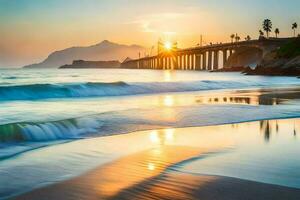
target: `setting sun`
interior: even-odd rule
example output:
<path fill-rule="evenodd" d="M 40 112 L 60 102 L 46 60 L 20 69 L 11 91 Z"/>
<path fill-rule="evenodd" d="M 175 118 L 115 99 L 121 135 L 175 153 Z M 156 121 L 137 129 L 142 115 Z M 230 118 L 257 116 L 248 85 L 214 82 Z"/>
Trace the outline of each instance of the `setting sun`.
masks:
<path fill-rule="evenodd" d="M 164 48 L 169 51 L 170 50 L 172 49 L 172 43 L 168 41 L 166 43 L 165 41 Z"/>

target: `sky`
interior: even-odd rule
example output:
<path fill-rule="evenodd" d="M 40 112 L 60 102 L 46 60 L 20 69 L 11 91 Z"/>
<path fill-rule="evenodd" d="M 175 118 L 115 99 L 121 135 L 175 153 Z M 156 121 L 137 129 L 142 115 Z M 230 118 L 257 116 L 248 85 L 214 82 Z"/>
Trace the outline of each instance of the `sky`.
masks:
<path fill-rule="evenodd" d="M 157 43 L 158 38 L 178 41 L 179 47 L 188 47 L 195 46 L 199 41 L 202 34 L 204 43 L 229 42 L 231 33 L 238 33 L 243 39 L 248 35 L 256 39 L 263 20 L 267 18 L 272 20 L 274 29 L 278 27 L 281 32 L 280 36 L 285 37 L 292 35 L 291 24 L 296 21 L 300 25 L 300 0 L 294 0 L 0 0 L 0 67 L 15 67 L 43 61 L 51 52 L 74 46 L 87 46 L 96 44 L 106 39 L 115 42 L 125 44 L 138 44 L 150 48 Z"/>

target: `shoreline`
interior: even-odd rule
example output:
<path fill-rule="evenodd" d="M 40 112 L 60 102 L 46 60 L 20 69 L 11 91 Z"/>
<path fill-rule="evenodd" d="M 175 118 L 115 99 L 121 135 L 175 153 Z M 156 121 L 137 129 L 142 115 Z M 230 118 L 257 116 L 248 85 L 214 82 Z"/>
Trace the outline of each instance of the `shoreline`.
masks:
<path fill-rule="evenodd" d="M 156 154 L 153 150 L 148 151 L 129 156 L 107 164 L 89 172 L 83 175 L 67 181 L 41 188 L 32 191 L 10 199 L 19 200 L 27 200 L 25 199 L 38 200 L 43 199 L 46 195 L 48 200 L 61 199 L 69 200 L 86 199 L 90 200 L 103 199 L 115 200 L 152 199 L 176 199 L 180 200 L 191 199 L 198 199 L 211 200 L 220 199 L 241 200 L 239 199 L 278 200 L 284 199 L 295 200 L 300 198 L 300 189 L 258 182 L 223 176 L 207 175 L 194 175 L 168 171 L 168 169 L 175 161 L 166 161 L 156 160 L 151 165 L 145 166 L 146 170 L 133 167 L 132 161 L 140 164 L 139 157 L 150 156 L 147 154 Z M 167 151 L 168 157 L 175 158 L 177 162 L 185 162 L 180 159 L 192 159 L 193 156 L 205 153 L 206 151 L 192 150 L 185 147 L 181 149 L 177 147 L 175 149 L 161 150 Z M 184 152 L 177 156 L 180 150 Z M 133 177 L 129 174 L 138 174 Z M 142 167 L 147 164 L 142 162 Z M 154 158 L 145 158 L 151 160 Z"/>
<path fill-rule="evenodd" d="M 198 116 L 197 112 L 213 112 L 206 109 L 205 107 L 211 106 L 220 109 L 224 106 L 225 111 L 227 106 L 232 107 L 234 110 L 236 106 L 253 106 L 251 112 L 256 109 L 261 105 L 267 105 L 271 107 L 273 103 L 278 104 L 288 105 L 290 101 L 300 99 L 300 90 L 299 86 L 290 86 L 288 87 L 254 88 L 249 88 L 233 90 L 232 89 L 217 91 L 219 90 L 211 91 L 205 91 L 182 93 L 174 93 L 176 94 L 168 93 L 166 94 L 173 102 L 178 101 L 182 101 L 182 98 L 195 99 L 193 105 L 187 106 L 194 110 L 188 112 L 185 116 Z M 136 129 L 128 128 L 120 130 L 112 130 L 95 134 L 83 135 L 80 137 L 72 138 L 68 138 L 61 140 L 48 141 L 49 144 L 37 144 L 29 149 L 22 150 L 17 152 L 10 153 L 6 155 L 0 156 L 1 159 L 9 159 L 25 152 L 49 146 L 56 143 L 60 143 L 71 142 L 80 139 L 109 136 L 112 135 L 128 134 L 132 132 L 141 131 L 147 131 L 155 129 L 162 129 L 170 127 L 175 128 L 201 127 L 206 126 L 224 125 L 228 124 L 250 122 L 262 120 L 268 120 L 296 118 L 300 117 L 300 115 L 295 113 L 290 113 L 290 115 L 286 115 L 280 111 L 280 113 L 275 113 L 275 115 L 266 115 L 264 114 L 251 117 L 231 119 L 218 121 L 209 121 L 196 123 L 184 122 L 174 126 L 174 122 L 167 119 L 163 121 L 162 120 L 146 125 Z M 156 110 L 163 113 L 172 111 L 174 114 L 185 111 L 179 108 L 183 106 L 179 105 L 177 107 L 172 105 L 170 108 L 166 108 L 166 111 Z M 101 119 L 110 115 L 110 113 L 101 113 Z M 130 115 L 126 111 L 124 114 L 120 113 L 116 116 L 126 116 Z M 153 101 L 152 95 L 146 95 L 146 97 Z M 18 146 L 18 144 L 23 145 L 25 141 L 20 143 L 10 143 Z M 49 121 L 47 123 L 57 123 L 61 121 Z M 224 98 L 228 99 L 227 102 L 220 102 Z M 132 120 L 128 120 L 129 124 L 134 123 Z M 143 95 L 137 95 L 136 98 L 143 97 Z M 233 97 L 234 102 L 228 102 Z M 150 123 L 147 118 L 145 122 Z M 146 110 L 143 112 L 151 113 Z M 295 106 L 300 103 L 294 103 Z M 176 108 L 180 110 L 175 112 Z M 178 123 L 183 120 L 177 120 Z M 274 99 L 278 99 L 275 102 Z M 93 116 L 97 118 L 97 115 Z M 216 112 L 215 110 L 212 115 Z M 93 118 L 92 114 L 90 117 Z M 160 96 L 161 94 L 156 95 Z M 272 102 L 268 101 L 272 100 Z M 73 120 L 73 118 L 69 119 Z"/>
<path fill-rule="evenodd" d="M 180 200 L 191 199 L 202 199 L 206 200 L 225 199 L 237 200 L 244 199 L 280 200 L 285 199 L 295 200 L 300 198 L 300 189 L 271 184 L 252 181 L 229 177 L 212 175 L 194 175 L 183 173 L 173 172 L 168 169 L 176 162 L 183 162 L 187 159 L 193 159 L 194 156 L 199 156 L 209 152 L 208 150 L 192 149 L 185 147 L 164 147 L 164 149 L 159 149 L 164 153 L 163 157 L 171 158 L 171 160 L 161 160 L 157 158 L 153 159 L 157 154 L 157 149 L 147 151 L 128 156 L 104 165 L 76 178 L 52 185 L 40 188 L 18 196 L 9 199 L 24 200 L 28 199 L 35 200 L 43 199 L 46 195 L 48 200 L 61 199 L 69 200 L 84 199 L 92 200 L 101 199 L 118 200 L 145 199 L 176 199 Z M 153 165 L 147 165 L 147 161 L 142 160 L 151 160 Z M 139 167 L 133 167 L 133 163 L 139 163 Z M 132 177 L 130 176 L 136 173 L 139 175 Z M 179 156 L 178 151 L 183 152 Z"/>
<path fill-rule="evenodd" d="M 191 97 L 195 97 L 198 102 L 200 107 L 213 106 L 218 106 L 218 102 L 205 102 L 209 99 L 213 99 L 218 98 L 218 101 L 224 97 L 238 97 L 236 101 L 239 101 L 239 97 L 253 98 L 255 102 L 254 101 L 255 105 L 240 102 L 232 103 L 232 105 L 236 104 L 238 105 L 255 106 L 255 107 L 260 105 L 260 102 L 256 105 L 256 101 L 269 101 L 268 99 L 283 99 L 283 103 L 287 102 L 294 99 L 300 99 L 300 90 L 299 86 L 290 87 L 280 87 L 253 89 L 224 90 L 222 91 L 210 91 L 200 92 L 193 94 L 195 92 L 188 93 Z M 177 126 L 170 122 L 165 123 L 159 122 L 156 124 L 145 126 L 141 126 L 137 129 L 126 129 L 122 131 L 112 133 L 108 132 L 103 135 L 92 134 L 88 136 L 82 136 L 81 140 L 82 139 L 89 139 L 95 137 L 103 137 L 107 136 L 129 134 L 133 132 L 140 131 L 161 130 L 167 128 L 182 128 L 203 127 L 223 125 L 230 124 L 251 122 L 263 120 L 289 119 L 300 117 L 300 115 L 291 114 L 290 116 L 285 115 L 281 114 L 269 116 L 268 115 L 256 116 L 253 118 L 247 118 L 231 119 L 228 121 L 208 121 L 204 123 L 181 123 Z M 4 160 L 12 158 L 33 150 L 43 148 L 48 146 L 52 146 L 51 141 L 50 144 L 41 144 L 33 148 L 12 153 L 14 154 L 5 155 L 0 158 Z M 65 139 L 69 141 L 64 141 L 60 142 L 59 140 L 53 142 L 54 144 L 58 143 L 72 142 L 78 140 L 79 138 L 73 139 Z M 258 92 L 262 99 L 266 99 L 267 100 L 259 100 L 254 98 Z M 188 115 L 193 115 L 198 116 L 194 111 Z M 200 108 L 198 112 L 208 110 L 206 109 Z M 230 102 L 224 102 L 224 105 L 230 105 Z M 197 107 L 192 106 L 190 107 L 194 109 L 198 110 Z M 186 94 L 184 93 L 179 93 L 179 96 Z M 222 102 L 219 106 L 223 106 Z M 22 142 L 20 145 L 23 146 Z M 169 112 L 169 108 L 167 111 Z"/>
<path fill-rule="evenodd" d="M 214 126 L 207 127 L 185 128 L 173 129 L 173 131 L 159 130 L 136 132 L 131 134 L 112 136 L 96 139 L 99 141 L 106 143 L 113 140 L 115 144 L 125 143 L 131 141 L 131 146 L 141 146 L 140 150 L 134 151 L 128 154 L 124 154 L 120 157 L 97 167 L 81 175 L 65 181 L 42 187 L 8 199 L 43 199 L 46 195 L 48 200 L 61 199 L 71 200 L 80 199 L 107 199 L 111 200 L 130 199 L 201 199 L 207 200 L 220 199 L 230 199 L 234 200 L 245 199 L 268 199 L 272 200 L 283 199 L 299 199 L 300 195 L 300 188 L 294 188 L 276 184 L 264 183 L 260 181 L 252 181 L 248 179 L 234 178 L 223 175 L 210 175 L 187 173 L 177 169 L 181 169 L 182 165 L 191 164 L 198 160 L 206 160 L 215 156 L 206 156 L 214 152 L 223 154 L 224 149 L 231 149 L 236 152 L 236 143 L 230 139 L 225 142 L 223 137 L 228 138 L 223 132 L 238 130 L 235 126 L 245 127 L 241 129 L 241 133 L 248 129 L 249 125 L 259 124 L 259 121 L 256 122 Z M 277 122 L 283 125 L 287 123 L 292 124 L 292 120 L 283 119 Z M 103 147 L 99 144 L 99 148 L 109 152 L 113 144 Z M 210 138 L 211 142 L 201 139 L 203 135 Z M 142 141 L 146 142 L 149 141 L 151 145 L 144 146 Z M 122 145 L 121 145 L 117 151 L 122 151 Z"/>

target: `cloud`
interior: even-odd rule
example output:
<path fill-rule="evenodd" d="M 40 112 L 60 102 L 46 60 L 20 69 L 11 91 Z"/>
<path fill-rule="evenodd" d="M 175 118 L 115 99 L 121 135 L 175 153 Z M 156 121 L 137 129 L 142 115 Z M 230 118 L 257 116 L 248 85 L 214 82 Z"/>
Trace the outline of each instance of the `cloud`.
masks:
<path fill-rule="evenodd" d="M 155 14 L 147 15 L 143 16 L 139 16 L 138 19 L 128 23 L 132 24 L 136 24 L 139 27 L 142 32 L 149 33 L 158 33 L 175 34 L 177 30 L 178 29 L 174 27 L 174 24 L 179 20 L 180 20 L 184 19 L 186 14 L 182 13 L 159 13 Z"/>

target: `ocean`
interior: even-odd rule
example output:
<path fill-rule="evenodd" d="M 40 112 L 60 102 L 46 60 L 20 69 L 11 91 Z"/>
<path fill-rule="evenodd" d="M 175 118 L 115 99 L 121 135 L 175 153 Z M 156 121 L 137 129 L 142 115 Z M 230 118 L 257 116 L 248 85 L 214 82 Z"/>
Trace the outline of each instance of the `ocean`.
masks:
<path fill-rule="evenodd" d="M 160 112 L 162 107 L 167 108 L 171 107 L 175 110 L 185 110 L 197 106 L 197 102 L 193 99 L 196 95 L 207 92 L 246 89 L 272 88 L 300 86 L 300 79 L 293 77 L 275 77 L 245 76 L 238 73 L 217 73 L 186 71 L 121 70 L 117 69 L 82 70 L 60 70 L 56 69 L 44 70 L 7 69 L 9 70 L 0 70 L 0 139 L 2 148 L 9 146 L 10 151 L 1 151 L 0 158 L 9 157 L 15 154 L 55 142 L 63 142 L 76 139 L 123 133 L 138 130 L 148 129 L 148 126 L 174 126 L 174 122 L 169 119 L 160 117 L 154 118 L 148 116 L 147 112 L 156 113 Z M 204 125 L 214 123 L 228 123 L 240 120 L 232 118 L 210 119 L 207 115 L 206 124 L 198 120 L 194 125 Z M 187 126 L 191 123 L 175 121 L 182 126 Z M 251 116 L 248 120 L 255 120 Z M 20 149 L 19 143 L 23 143 Z"/>
<path fill-rule="evenodd" d="M 45 70 L 21 69 L 0 69 L 0 174 L 3 178 L 5 173 L 4 169 L 20 157 L 47 147 L 107 136 L 154 129 L 192 127 L 235 123 L 271 119 L 291 118 L 300 117 L 299 98 L 286 95 L 284 91 L 300 89 L 300 80 L 296 77 L 281 77 L 245 76 L 239 73 L 215 73 L 195 71 L 167 71 L 112 69 L 83 69 L 69 70 L 49 69 Z M 11 194 L 11 192 L 0 185 L 0 194 Z M 282 95 L 275 95 L 273 91 L 281 91 Z M 30 159 L 27 164 L 22 158 L 23 165 L 30 165 Z"/>

